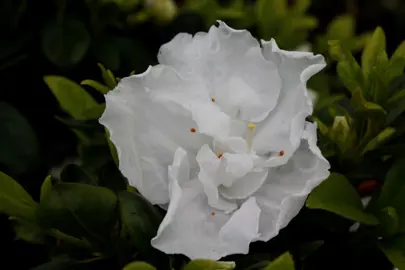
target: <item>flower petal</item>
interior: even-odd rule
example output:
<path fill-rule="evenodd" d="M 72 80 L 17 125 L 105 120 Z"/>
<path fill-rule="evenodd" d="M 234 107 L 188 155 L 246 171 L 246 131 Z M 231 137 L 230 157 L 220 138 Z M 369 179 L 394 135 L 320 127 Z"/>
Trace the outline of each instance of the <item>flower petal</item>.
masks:
<path fill-rule="evenodd" d="M 145 73 L 122 79 L 116 88 L 105 95 L 106 101 L 106 109 L 99 122 L 109 129 L 111 139 L 117 149 L 120 169 L 131 185 L 135 186 L 149 201 L 155 204 L 164 204 L 168 202 L 167 167 L 172 162 L 174 153 L 180 146 L 187 150 L 191 157 L 196 155 L 200 147 L 204 144 L 211 141 L 208 137 L 198 132 L 190 132 L 198 125 L 192 120 L 191 103 L 195 100 L 201 100 L 198 90 L 192 90 L 193 83 L 182 79 L 174 70 L 168 67 L 158 66 L 148 69 Z M 185 87 L 188 91 L 181 91 L 181 87 Z"/>
<path fill-rule="evenodd" d="M 247 254 L 249 251 L 249 243 L 255 240 L 259 237 L 259 220 L 261 211 L 256 202 L 255 197 L 251 197 L 243 203 L 238 211 L 235 212 L 229 220 L 222 228 L 219 234 L 222 240 L 227 243 L 229 247 L 228 254 Z"/>
<path fill-rule="evenodd" d="M 187 256 L 191 259 L 208 259 L 217 260 L 227 255 L 232 254 L 241 253 L 246 254 L 248 251 L 249 243 L 258 237 L 258 228 L 259 224 L 260 210 L 253 197 L 242 204 L 241 208 L 232 214 L 228 214 L 210 208 L 202 187 L 198 180 L 185 181 L 182 179 L 183 184 L 178 183 L 184 169 L 179 165 L 172 165 L 169 174 L 171 198 L 167 213 L 160 226 L 157 234 L 151 241 L 152 246 L 168 254 L 183 254 Z M 175 158 L 175 160 L 186 160 L 183 158 Z M 244 223 L 244 227 L 239 225 Z"/>
<path fill-rule="evenodd" d="M 260 188 L 266 180 L 268 175 L 268 169 L 262 169 L 264 170 L 249 172 L 244 176 L 235 180 L 232 185 L 219 187 L 220 194 L 224 197 L 228 199 L 244 199 L 250 196 L 260 189 Z"/>
<path fill-rule="evenodd" d="M 172 66 L 184 77 L 198 77 L 206 86 L 211 96 L 224 112 L 234 118 L 255 122 L 262 121 L 276 105 L 281 85 L 281 81 L 275 64 L 264 59 L 258 41 L 246 30 L 234 30 L 219 20 L 219 27 L 212 26 L 207 34 L 199 33 L 193 37 L 187 34 L 179 34 L 171 41 L 161 47 L 158 57 L 160 63 Z"/>
<path fill-rule="evenodd" d="M 236 203 L 232 201 L 228 201 L 219 196 L 218 190 L 218 186 L 222 185 L 222 181 L 227 181 L 228 176 L 225 174 L 224 161 L 216 156 L 209 147 L 208 145 L 204 145 L 198 153 L 196 158 L 200 168 L 200 171 L 198 175 L 198 178 L 201 182 L 203 184 L 204 190 L 207 196 L 209 205 L 217 209 L 222 210 L 229 213 L 238 208 Z"/>
<path fill-rule="evenodd" d="M 308 123 L 307 121 L 300 146 L 287 164 L 277 168 L 270 168 L 268 177 L 266 182 L 258 191 L 255 195 L 259 206 L 262 210 L 260 225 L 261 240 L 266 241 L 278 234 L 279 230 L 285 227 L 298 213 L 304 204 L 308 194 L 328 176 L 330 166 L 328 162 L 322 155 L 316 144 L 316 124 Z"/>
<path fill-rule="evenodd" d="M 282 87 L 277 105 L 274 109 L 263 122 L 257 125 L 256 132 L 253 142 L 253 147 L 258 154 L 269 158 L 268 166 L 277 166 L 286 163 L 295 151 L 299 145 L 301 136 L 304 128 L 304 119 L 313 112 L 312 103 L 306 87 L 306 81 L 326 66 L 323 56 L 305 52 L 292 52 L 280 50 L 274 40 L 268 42 L 263 42 L 263 55 L 269 61 L 277 64 L 282 81 Z M 278 155 L 282 150 L 284 155 Z"/>

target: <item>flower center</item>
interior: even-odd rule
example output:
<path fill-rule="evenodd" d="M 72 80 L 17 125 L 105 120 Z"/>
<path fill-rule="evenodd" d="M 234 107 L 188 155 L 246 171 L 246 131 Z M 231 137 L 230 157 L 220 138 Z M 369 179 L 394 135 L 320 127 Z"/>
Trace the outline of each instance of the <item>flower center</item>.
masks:
<path fill-rule="evenodd" d="M 253 140 L 254 135 L 254 131 L 256 127 L 256 125 L 252 123 L 249 123 L 248 126 L 248 131 L 246 139 L 247 145 L 247 150 L 249 154 L 252 150 Z"/>

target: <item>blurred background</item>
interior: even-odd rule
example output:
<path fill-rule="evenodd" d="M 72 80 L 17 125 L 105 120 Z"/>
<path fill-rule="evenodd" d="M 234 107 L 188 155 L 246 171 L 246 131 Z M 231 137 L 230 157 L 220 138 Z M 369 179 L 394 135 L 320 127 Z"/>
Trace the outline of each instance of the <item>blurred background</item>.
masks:
<path fill-rule="evenodd" d="M 167 42 L 180 32 L 194 33 L 207 30 L 219 18 L 235 28 L 247 28 L 258 38 L 269 39 L 274 36 L 282 49 L 309 50 L 325 54 L 328 61 L 333 65 L 327 54 L 327 39 L 343 39 L 356 57 L 370 34 L 379 25 L 385 30 L 388 56 L 405 37 L 405 0 L 343 0 L 339 1 L 309 0 L 270 1 L 208 0 L 173 1 L 169 0 L 45 0 L 41 1 L 19 0 L 0 0 L 0 170 L 14 177 L 37 199 L 41 184 L 46 175 L 68 158 L 77 155 L 77 136 L 55 116 L 65 116 L 56 99 L 43 80 L 45 75 L 61 75 L 79 83 L 87 79 L 102 81 L 98 62 L 109 69 L 118 77 L 123 77 L 134 71 L 138 73 L 157 62 L 156 56 L 160 46 Z M 12 269 L 28 269 L 45 261 L 48 255 L 45 247 L 14 240 L 15 235 L 6 218 L 1 216 L 0 227 L 0 242 L 2 265 L 12 265 Z M 327 77 L 321 75 L 309 85 L 321 95 L 327 95 L 336 92 L 341 87 L 331 75 Z M 93 89 L 87 89 L 97 100 L 102 101 L 102 95 Z M 327 68 L 324 74 L 334 73 L 334 69 Z"/>

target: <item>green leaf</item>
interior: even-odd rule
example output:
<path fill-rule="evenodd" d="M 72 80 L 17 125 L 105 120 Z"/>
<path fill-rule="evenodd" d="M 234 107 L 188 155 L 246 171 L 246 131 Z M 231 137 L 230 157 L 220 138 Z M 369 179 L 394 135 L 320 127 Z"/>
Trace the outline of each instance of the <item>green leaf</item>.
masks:
<path fill-rule="evenodd" d="M 347 14 L 346 15 L 342 15 L 337 17 L 328 25 L 327 32 L 327 36 L 328 40 L 346 40 L 348 39 L 354 35 L 355 27 L 355 21 L 354 19 L 351 15 Z"/>
<path fill-rule="evenodd" d="M 366 45 L 363 51 L 363 53 L 361 57 L 362 68 L 364 76 L 367 78 L 368 74 L 371 72 L 372 68 L 376 66 L 377 62 L 377 58 L 383 50 L 384 51 L 385 51 L 386 45 L 385 33 L 381 27 L 377 27 L 368 43 Z"/>
<path fill-rule="evenodd" d="M 292 12 L 296 14 L 303 14 L 307 11 L 311 4 L 311 0 L 296 0 L 292 8 Z"/>
<path fill-rule="evenodd" d="M 61 67 L 70 67 L 75 65 L 82 60 L 88 50 L 90 43 L 90 36 L 83 23 L 75 19 L 70 18 L 62 21 L 63 22 L 53 21 L 49 22 L 45 27 L 42 36 L 42 49 L 47 58 L 54 64 Z"/>
<path fill-rule="evenodd" d="M 380 224 L 378 227 L 378 235 L 381 236 L 385 237 L 390 236 L 394 234 L 398 231 L 399 227 L 399 218 L 396 210 L 392 207 L 386 207 L 378 212 L 376 215 L 380 222 Z"/>
<path fill-rule="evenodd" d="M 111 90 L 108 87 L 96 81 L 92 80 L 85 80 L 81 82 L 81 85 L 86 85 L 91 87 L 101 93 L 104 94 L 108 93 Z"/>
<path fill-rule="evenodd" d="M 0 173 L 0 212 L 5 214 L 11 216 L 21 217 L 29 220 L 33 220 L 35 216 L 35 211 L 37 204 L 23 187 L 22 187 L 13 179 L 9 176 L 1 172 Z"/>
<path fill-rule="evenodd" d="M 116 78 L 115 77 L 111 71 L 112 70 L 107 69 L 100 63 L 98 63 L 98 65 L 101 71 L 102 75 L 102 77 L 106 86 L 111 90 L 112 89 L 114 89 L 117 84 Z"/>
<path fill-rule="evenodd" d="M 391 124 L 400 116 L 405 112 L 405 99 L 402 99 L 401 101 L 396 104 L 396 106 L 395 106 L 390 110 L 388 115 L 386 119 L 386 124 Z"/>
<path fill-rule="evenodd" d="M 403 234 L 401 235 L 397 235 L 389 239 L 380 241 L 379 246 L 380 248 L 386 256 L 392 263 L 397 269 L 401 270 L 405 269 L 405 235 Z"/>
<path fill-rule="evenodd" d="M 119 160 L 117 151 L 114 144 L 113 143 L 110 139 L 110 135 L 108 130 L 109 129 L 105 128 L 106 136 L 108 144 L 113 160 L 117 167 L 119 167 Z"/>
<path fill-rule="evenodd" d="M 0 164 L 6 167 L 11 172 L 17 175 L 23 173 L 37 161 L 38 153 L 39 152 L 37 139 L 33 129 L 25 118 L 12 106 L 4 102 L 0 101 Z"/>
<path fill-rule="evenodd" d="M 260 34 L 260 38 L 268 40 L 272 36 L 276 35 L 278 31 L 279 22 L 276 26 L 276 22 L 278 21 L 287 14 L 287 0 L 257 0 L 255 7 L 256 17 L 258 21 L 258 26 Z"/>
<path fill-rule="evenodd" d="M 147 263 L 143 262 L 133 262 L 128 264 L 122 269 L 125 270 L 155 270 L 156 268 Z"/>
<path fill-rule="evenodd" d="M 85 110 L 83 113 L 83 117 L 88 120 L 96 119 L 97 120 L 99 119 L 105 110 L 105 108 L 106 106 L 104 102 L 103 104 L 97 104 L 97 105 Z"/>
<path fill-rule="evenodd" d="M 368 152 L 374 150 L 382 144 L 389 139 L 395 134 L 396 130 L 396 129 L 391 127 L 387 127 L 382 131 L 375 137 L 368 142 L 361 153 L 361 155 L 363 155 Z"/>
<path fill-rule="evenodd" d="M 294 270 L 295 268 L 293 259 L 290 253 L 286 252 L 268 265 L 264 270 Z"/>
<path fill-rule="evenodd" d="M 22 219 L 16 218 L 11 218 L 11 223 L 17 239 L 20 239 L 30 243 L 39 244 L 43 244 L 45 236 L 42 231 L 36 224 Z"/>
<path fill-rule="evenodd" d="M 109 234 L 115 222 L 117 197 L 113 192 L 106 188 L 76 183 L 62 183 L 54 185 L 50 193 L 40 203 L 37 213 L 38 222 L 45 228 L 54 228 L 59 230 L 64 233 L 79 237 L 86 237 L 95 240 L 99 240 L 101 236 Z"/>
<path fill-rule="evenodd" d="M 87 173 L 87 172 L 82 169 L 79 165 L 75 164 L 67 164 L 63 169 L 60 175 L 61 180 L 64 182 L 75 183 L 89 184 L 93 183 L 91 178 Z"/>
<path fill-rule="evenodd" d="M 365 211 L 360 198 L 355 189 L 342 174 L 332 173 L 327 180 L 326 180 L 313 190 L 306 203 L 307 207 L 313 209 L 322 209 L 355 221 L 370 225 L 376 225 L 379 223 L 376 217 L 371 214 L 365 212 Z"/>
<path fill-rule="evenodd" d="M 157 230 L 162 218 L 158 211 L 145 199 L 139 194 L 123 191 L 118 194 L 119 203 L 119 207 L 123 224 L 125 227 L 125 231 L 129 234 L 130 242 L 138 249 L 144 251 L 150 249 L 150 241 L 156 234 Z"/>
<path fill-rule="evenodd" d="M 77 262 L 76 260 L 66 257 L 61 257 L 59 258 L 55 258 L 51 260 L 51 261 L 44 264 L 38 266 L 30 270 L 67 270 L 72 269 L 72 265 L 76 264 Z"/>
<path fill-rule="evenodd" d="M 351 103 L 356 110 L 360 112 L 366 112 L 382 114 L 386 114 L 386 111 L 379 105 L 375 103 L 367 101 L 364 97 L 362 92 L 361 89 L 356 89 L 356 90 L 352 92 L 352 96 Z"/>
<path fill-rule="evenodd" d="M 52 176 L 50 175 L 48 175 L 45 179 L 41 186 L 40 198 L 41 202 L 51 191 L 52 189 Z"/>
<path fill-rule="evenodd" d="M 209 260 L 197 259 L 199 260 L 194 260 L 188 263 L 183 269 L 184 270 L 230 270 L 234 269 L 236 265 L 235 264 L 234 262 L 230 262 L 218 261 Z"/>
<path fill-rule="evenodd" d="M 329 53 L 334 60 L 338 61 L 337 68 L 337 72 L 340 78 L 349 91 L 353 92 L 359 89 L 364 89 L 364 78 L 361 69 L 359 65 L 351 53 L 344 47 L 340 41 L 336 40 L 331 40 L 328 42 L 329 46 Z"/>
<path fill-rule="evenodd" d="M 389 72 L 392 78 L 396 76 L 402 75 L 405 67 L 405 41 L 403 41 L 397 48 L 391 57 L 390 61 L 389 62 Z"/>
<path fill-rule="evenodd" d="M 98 103 L 79 85 L 72 81 L 68 79 L 61 76 L 45 76 L 44 80 L 54 95 L 57 99 L 62 109 L 72 116 L 74 118 L 80 120 L 86 120 L 85 113 L 86 111 L 98 105 Z"/>
<path fill-rule="evenodd" d="M 399 218 L 399 231 L 405 231 L 405 180 L 405 159 L 400 159 L 394 163 L 394 164 L 390 169 L 387 174 L 384 185 L 381 192 L 380 196 L 377 201 L 376 206 L 377 208 L 382 209 L 387 207 L 391 207 L 395 208 Z"/>
<path fill-rule="evenodd" d="M 377 203 L 381 207 L 390 206 L 392 200 L 399 195 L 399 194 L 403 189 L 405 192 L 405 159 L 401 159 L 397 161 L 393 165 L 388 172 Z"/>

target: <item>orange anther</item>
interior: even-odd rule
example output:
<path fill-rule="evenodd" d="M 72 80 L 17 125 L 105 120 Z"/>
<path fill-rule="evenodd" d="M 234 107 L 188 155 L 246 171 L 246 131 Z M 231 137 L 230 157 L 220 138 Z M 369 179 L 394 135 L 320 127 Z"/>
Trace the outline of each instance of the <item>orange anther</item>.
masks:
<path fill-rule="evenodd" d="M 211 216 L 215 216 L 216 213 L 213 211 L 211 212 Z"/>
<path fill-rule="evenodd" d="M 220 153 L 216 156 L 219 158 L 220 158 L 224 155 L 221 153 Z"/>
<path fill-rule="evenodd" d="M 190 132 L 195 133 L 196 131 L 196 129 L 194 128 L 190 128 Z"/>
<path fill-rule="evenodd" d="M 211 98 L 211 101 L 214 102 L 215 102 L 215 98 Z"/>
<path fill-rule="evenodd" d="M 279 152 L 279 156 L 283 156 L 284 155 L 284 151 L 283 150 Z"/>

